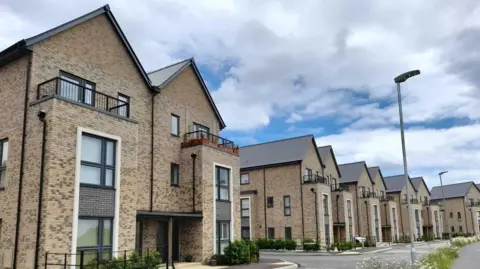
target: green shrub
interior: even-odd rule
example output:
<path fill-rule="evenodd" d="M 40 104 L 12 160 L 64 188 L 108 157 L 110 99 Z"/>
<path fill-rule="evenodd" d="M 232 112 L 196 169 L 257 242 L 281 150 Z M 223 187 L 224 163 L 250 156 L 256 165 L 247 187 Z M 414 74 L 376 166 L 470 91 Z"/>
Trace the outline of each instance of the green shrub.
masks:
<path fill-rule="evenodd" d="M 318 243 L 314 243 L 314 240 L 309 238 L 307 238 L 303 240 L 303 250 L 306 251 L 319 251 L 320 249 L 320 245 Z"/>
<path fill-rule="evenodd" d="M 422 238 L 422 241 L 428 242 L 429 241 L 433 241 L 435 240 L 434 236 L 428 236 L 424 235 Z"/>
<path fill-rule="evenodd" d="M 285 249 L 290 250 L 295 250 L 297 245 L 295 241 L 293 240 L 286 240 L 285 243 Z"/>
<path fill-rule="evenodd" d="M 274 245 L 274 249 L 276 250 L 280 250 L 285 248 L 285 242 L 283 240 L 279 239 L 277 239 L 276 241 L 275 239 Z"/>
<path fill-rule="evenodd" d="M 135 252 L 126 258 L 123 256 L 106 260 L 102 260 L 99 262 L 95 259 L 89 261 L 85 268 L 90 269 L 126 269 L 156 268 L 162 263 L 160 252 L 154 251 L 142 256 Z"/>
<path fill-rule="evenodd" d="M 274 249 L 274 247 L 272 243 L 272 240 L 264 238 L 261 238 L 256 240 L 256 244 L 259 250 L 260 249 Z"/>
<path fill-rule="evenodd" d="M 246 242 L 249 249 L 250 256 L 249 259 L 250 262 L 259 262 L 259 250 L 256 243 L 252 241 L 247 241 L 249 242 Z"/>
<path fill-rule="evenodd" d="M 433 253 L 429 254 L 422 259 L 419 263 L 423 266 L 428 268 L 443 269 L 449 269 L 451 266 L 453 262 L 458 256 L 458 248 L 452 247 L 442 247 L 444 248 L 440 248 Z"/>
<path fill-rule="evenodd" d="M 227 259 L 226 259 L 225 255 L 219 254 L 217 254 L 212 256 L 212 260 L 216 260 L 216 262 L 217 266 L 224 265 L 228 265 Z"/>
<path fill-rule="evenodd" d="M 231 265 L 246 264 L 250 262 L 250 247 L 248 243 L 242 240 L 236 240 L 224 249 L 224 254 L 227 261 L 229 265 Z"/>

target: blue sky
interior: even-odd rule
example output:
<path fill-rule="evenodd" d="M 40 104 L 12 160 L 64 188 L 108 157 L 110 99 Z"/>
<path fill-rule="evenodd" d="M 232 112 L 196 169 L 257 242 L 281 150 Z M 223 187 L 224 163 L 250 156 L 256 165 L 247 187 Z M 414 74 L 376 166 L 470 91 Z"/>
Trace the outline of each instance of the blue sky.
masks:
<path fill-rule="evenodd" d="M 352 1 L 348 0 L 330 1 L 305 0 L 292 2 L 287 0 L 244 1 L 230 0 L 154 0 L 133 4 L 126 0 L 112 0 L 108 3 L 146 70 L 152 70 L 189 57 L 195 57 L 215 101 L 227 125 L 222 135 L 243 145 L 314 133 L 318 145 L 332 144 L 339 163 L 365 160 L 368 165 L 380 165 L 385 176 L 401 172 L 402 166 L 397 100 L 393 78 L 399 74 L 412 69 L 420 69 L 422 74 L 409 80 L 403 87 L 407 148 L 410 175 L 424 176 L 430 186 L 437 185 L 438 171 L 449 170 L 445 177 L 445 183 L 473 180 L 479 182 L 480 144 L 480 98 L 480 48 L 477 43 L 480 36 L 480 3 L 474 0 L 458 1 L 402 1 L 402 10 L 396 3 L 380 0 Z M 4 48 L 21 39 L 38 33 L 104 5 L 96 0 L 74 1 L 20 0 L 0 3 L 0 47 Z"/>

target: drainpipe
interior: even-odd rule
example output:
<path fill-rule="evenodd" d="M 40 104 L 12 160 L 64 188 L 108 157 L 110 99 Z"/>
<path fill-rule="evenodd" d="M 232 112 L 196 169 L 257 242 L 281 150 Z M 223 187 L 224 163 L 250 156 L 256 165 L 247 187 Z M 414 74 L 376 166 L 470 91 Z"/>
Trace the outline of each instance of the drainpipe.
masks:
<path fill-rule="evenodd" d="M 318 215 L 317 194 L 314 188 L 311 188 L 312 193 L 314 194 L 315 208 L 315 213 L 316 235 L 316 241 L 318 244 L 319 239 L 319 235 L 318 222 Z"/>
<path fill-rule="evenodd" d="M 195 186 L 195 167 L 196 159 L 197 155 L 194 153 L 191 154 L 192 162 L 192 213 L 194 213 L 196 212 L 195 207 L 195 195 L 196 191 Z"/>
<path fill-rule="evenodd" d="M 45 119 L 46 114 L 43 110 L 38 113 L 38 117 L 41 122 L 43 122 L 42 144 L 41 153 L 41 158 L 39 186 L 39 193 L 37 213 L 37 222 L 36 233 L 35 250 L 34 265 L 34 269 L 38 269 L 39 257 L 39 250 L 41 231 L 42 218 L 43 200 L 44 178 L 45 157 L 46 151 L 45 147 L 46 147 L 47 123 Z"/>
<path fill-rule="evenodd" d="M 302 227 L 302 245 L 303 247 L 303 242 L 305 238 L 304 221 L 304 215 L 303 198 L 303 188 L 302 171 L 302 162 L 301 162 L 299 167 L 300 175 L 300 187 L 301 209 Z"/>
<path fill-rule="evenodd" d="M 31 53 L 29 54 L 26 70 L 26 80 L 25 89 L 23 121 L 22 140 L 21 151 L 20 168 L 19 185 L 17 201 L 17 209 L 16 220 L 15 237 L 14 250 L 13 265 L 13 269 L 17 269 L 17 262 L 19 239 L 20 219 L 21 215 L 22 197 L 22 193 L 24 174 L 24 166 L 25 152 L 26 136 L 27 122 L 28 102 L 28 98 L 31 75 L 32 58 Z"/>
<path fill-rule="evenodd" d="M 263 178 L 264 196 L 264 222 L 265 238 L 268 238 L 267 218 L 267 204 L 266 187 L 266 178 L 265 167 L 263 170 Z"/>
<path fill-rule="evenodd" d="M 153 212 L 153 195 L 154 175 L 154 107 L 155 101 L 154 99 L 158 92 L 154 92 L 152 98 L 151 121 L 151 153 L 150 163 L 151 167 L 150 176 L 150 209 L 149 207 L 150 212 Z"/>

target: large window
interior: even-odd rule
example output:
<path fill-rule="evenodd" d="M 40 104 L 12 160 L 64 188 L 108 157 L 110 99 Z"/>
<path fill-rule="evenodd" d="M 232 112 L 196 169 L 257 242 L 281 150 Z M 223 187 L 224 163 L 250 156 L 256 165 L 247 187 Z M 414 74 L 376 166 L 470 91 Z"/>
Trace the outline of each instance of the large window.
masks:
<path fill-rule="evenodd" d="M 118 115 L 125 117 L 129 117 L 129 107 L 130 97 L 124 94 L 118 93 L 118 105 L 117 103 L 118 109 Z"/>
<path fill-rule="evenodd" d="M 273 208 L 274 206 L 274 198 L 272 197 L 267 197 L 267 207 L 269 208 Z"/>
<path fill-rule="evenodd" d="M 351 200 L 347 200 L 347 207 L 348 217 L 350 218 L 352 217 L 352 213 Z"/>
<path fill-rule="evenodd" d="M 106 187 L 113 187 L 115 184 L 115 179 L 116 153 L 116 142 L 113 140 L 87 134 L 82 134 L 81 151 L 81 163 L 80 182 L 81 184 L 94 185 Z"/>
<path fill-rule="evenodd" d="M 268 239 L 275 239 L 275 231 L 273 227 L 269 227 L 267 230 L 268 234 Z"/>
<path fill-rule="evenodd" d="M 95 84 L 82 78 L 76 76 L 65 72 L 60 71 L 60 94 L 61 96 L 72 100 L 94 106 L 95 102 L 95 97 L 94 93 L 95 89 Z"/>
<path fill-rule="evenodd" d="M 329 201 L 328 195 L 325 195 L 324 193 L 323 198 L 323 203 L 324 211 L 324 215 L 328 216 L 329 214 L 329 206 L 328 199 Z"/>
<path fill-rule="evenodd" d="M 78 221 L 77 238 L 77 264 L 80 264 L 81 252 L 84 252 L 83 264 L 87 264 L 91 260 L 96 259 L 98 257 L 105 259 L 111 258 L 112 250 L 112 218 L 85 218 L 79 217 Z"/>
<path fill-rule="evenodd" d="M 249 174 L 241 174 L 240 179 L 240 183 L 241 185 L 245 185 L 249 184 Z"/>
<path fill-rule="evenodd" d="M 290 196 L 285 196 L 283 197 L 284 207 L 284 215 L 287 216 L 291 216 L 291 201 Z"/>
<path fill-rule="evenodd" d="M 223 254 L 224 252 L 225 247 L 229 246 L 230 240 L 230 222 L 228 221 L 217 221 L 217 253 Z"/>
<path fill-rule="evenodd" d="M 241 200 L 240 198 L 241 204 L 241 217 L 244 218 L 249 218 L 250 216 L 250 202 L 248 198 L 242 198 Z"/>
<path fill-rule="evenodd" d="M 230 201 L 230 190 L 229 186 L 230 182 L 230 169 L 218 166 L 216 166 L 216 176 L 217 200 L 226 201 Z"/>
<path fill-rule="evenodd" d="M 5 185 L 6 171 L 8 155 L 8 140 L 0 140 L 0 190 L 4 189 Z"/>
<path fill-rule="evenodd" d="M 285 232 L 284 230 L 285 236 L 285 240 L 292 240 L 292 232 L 291 227 L 285 227 Z"/>
<path fill-rule="evenodd" d="M 174 136 L 179 136 L 180 134 L 180 117 L 174 114 L 172 114 L 171 117 L 171 134 Z"/>
<path fill-rule="evenodd" d="M 179 165 L 174 163 L 171 163 L 171 186 L 179 186 Z"/>

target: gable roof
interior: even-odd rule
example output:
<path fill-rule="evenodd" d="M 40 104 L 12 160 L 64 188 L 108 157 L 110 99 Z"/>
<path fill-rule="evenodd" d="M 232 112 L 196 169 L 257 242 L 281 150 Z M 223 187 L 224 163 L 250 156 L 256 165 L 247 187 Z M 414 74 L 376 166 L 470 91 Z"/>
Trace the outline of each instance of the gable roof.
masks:
<path fill-rule="evenodd" d="M 267 166 L 301 162 L 305 157 L 309 147 L 312 147 L 312 142 L 319 159 L 322 165 L 323 165 L 321 158 L 318 152 L 315 140 L 313 135 L 308 135 L 297 137 L 263 143 L 241 147 L 239 149 L 241 160 L 241 169 L 255 168 Z"/>
<path fill-rule="evenodd" d="M 339 165 L 339 168 L 342 174 L 340 178 L 340 183 L 355 183 L 359 181 L 362 171 L 364 168 L 367 172 L 367 174 L 371 182 L 373 182 L 368 171 L 368 169 L 365 161 L 359 161 L 361 162 L 356 162 L 343 164 Z"/>
<path fill-rule="evenodd" d="M 368 172 L 373 181 L 375 177 L 378 173 L 379 174 L 383 184 L 385 188 L 386 189 L 387 189 L 387 185 L 386 184 L 382 173 L 381 172 L 380 168 L 377 166 L 373 166 L 375 167 L 370 167 L 368 168 Z"/>
<path fill-rule="evenodd" d="M 84 22 L 101 15 L 105 14 L 112 25 L 133 61 L 137 69 L 149 87 L 151 87 L 151 83 L 146 73 L 124 34 L 112 13 L 109 6 L 106 5 L 102 7 L 84 15 L 51 29 L 29 38 L 21 40 L 8 48 L 0 52 L 0 66 L 16 58 L 24 55 L 27 51 L 31 50 L 31 46 L 37 43 L 69 29 Z"/>
<path fill-rule="evenodd" d="M 423 177 L 419 176 L 421 177 L 417 177 L 411 178 L 411 180 L 414 186 L 417 190 L 418 191 L 421 185 L 422 184 L 423 184 L 427 191 L 430 197 L 431 193 L 426 184 L 423 178 Z"/>
<path fill-rule="evenodd" d="M 335 167 L 340 178 L 341 176 L 341 172 L 339 168 L 338 164 L 336 160 L 335 153 L 334 155 L 333 149 L 331 145 L 326 145 L 328 146 L 317 147 L 318 151 L 323 162 L 327 159 L 329 154 L 331 154 Z"/>
<path fill-rule="evenodd" d="M 157 88 L 162 89 L 166 86 L 186 69 L 187 67 L 192 66 L 193 69 L 211 106 L 217 118 L 220 123 L 220 129 L 224 129 L 226 126 L 213 100 L 205 83 L 193 58 L 187 59 L 170 65 L 148 73 L 148 76 L 151 81 L 152 85 Z"/>
<path fill-rule="evenodd" d="M 443 185 L 443 190 L 445 197 L 445 199 L 464 197 L 467 193 L 470 187 L 473 185 L 478 189 L 479 189 L 477 185 L 472 181 L 468 182 L 465 182 L 453 184 L 445 185 Z M 431 200 L 436 200 L 443 199 L 442 191 L 442 187 L 440 186 L 436 186 L 431 189 Z"/>
<path fill-rule="evenodd" d="M 384 178 L 387 188 L 387 193 L 390 193 L 401 192 L 403 188 L 405 185 L 405 179 L 403 173 L 402 175 L 398 175 L 386 177 Z M 415 192 L 417 191 L 409 176 L 408 177 L 408 178 Z"/>

